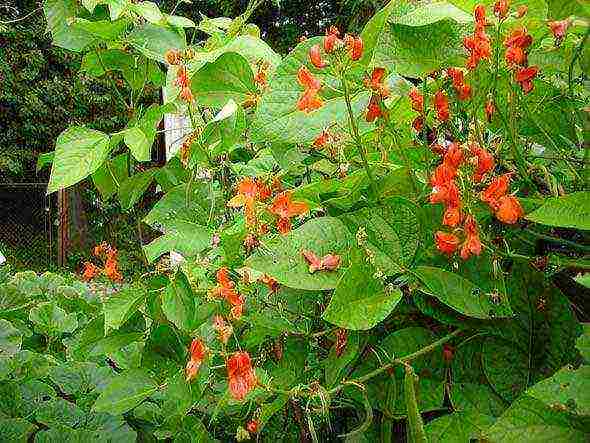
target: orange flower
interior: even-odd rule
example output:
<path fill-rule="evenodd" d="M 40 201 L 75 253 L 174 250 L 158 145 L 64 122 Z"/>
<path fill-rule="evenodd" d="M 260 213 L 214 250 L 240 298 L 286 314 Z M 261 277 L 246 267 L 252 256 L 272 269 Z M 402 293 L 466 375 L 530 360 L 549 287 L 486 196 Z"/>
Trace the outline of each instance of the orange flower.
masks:
<path fill-rule="evenodd" d="M 459 190 L 454 181 L 451 181 L 445 184 L 440 185 L 433 187 L 429 200 L 431 204 L 442 203 L 447 207 L 460 207 L 460 194 Z"/>
<path fill-rule="evenodd" d="M 424 108 L 424 99 L 422 95 L 416 88 L 412 88 L 409 94 L 410 102 L 411 100 L 412 109 L 417 112 L 422 113 Z"/>
<path fill-rule="evenodd" d="M 453 142 L 449 146 L 444 156 L 443 163 L 450 169 L 456 169 L 462 164 L 464 155 L 463 156 L 463 151 L 460 144 Z"/>
<path fill-rule="evenodd" d="M 417 116 L 412 123 L 412 126 L 415 131 L 419 133 L 420 132 L 421 132 L 423 128 L 424 120 L 421 116 Z"/>
<path fill-rule="evenodd" d="M 234 282 L 229 277 L 229 271 L 227 267 L 221 267 L 216 274 L 218 285 L 209 292 L 212 297 L 225 299 L 232 307 L 230 312 L 235 319 L 239 319 L 243 312 L 243 306 L 245 302 L 242 296 L 236 291 Z"/>
<path fill-rule="evenodd" d="M 122 282 L 123 278 L 122 274 L 118 271 L 118 264 L 115 255 L 114 257 L 110 257 L 106 260 L 104 269 L 104 273 L 107 278 L 113 282 Z"/>
<path fill-rule="evenodd" d="M 367 107 L 366 122 L 372 122 L 384 115 L 381 106 L 381 100 L 378 95 L 372 94 L 371 98 Z"/>
<path fill-rule="evenodd" d="M 84 269 L 82 277 L 84 281 L 90 281 L 100 274 L 101 270 L 101 269 L 92 263 L 90 262 L 85 262 L 84 265 Z"/>
<path fill-rule="evenodd" d="M 226 365 L 229 381 L 229 389 L 233 398 L 241 402 L 249 392 L 255 388 L 258 383 L 254 372 L 252 368 L 250 356 L 247 352 L 236 352 L 227 360 Z"/>
<path fill-rule="evenodd" d="M 508 48 L 509 47 L 514 46 L 519 47 L 523 49 L 527 49 L 532 43 L 532 36 L 530 35 L 525 27 L 517 27 L 505 38 L 504 42 L 504 46 Z"/>
<path fill-rule="evenodd" d="M 370 78 L 365 78 L 364 83 L 365 87 L 369 88 L 374 92 L 378 94 L 383 98 L 388 97 L 390 93 L 389 88 L 384 83 L 385 76 L 385 72 L 386 72 L 384 68 L 374 68 L 371 74 Z"/>
<path fill-rule="evenodd" d="M 477 145 L 478 144 L 473 143 L 470 147 L 471 153 L 476 156 L 477 160 L 477 164 L 476 169 L 474 173 L 474 180 L 477 184 L 483 179 L 484 175 L 493 169 L 495 165 L 494 159 L 491 153 Z"/>
<path fill-rule="evenodd" d="M 462 216 L 461 212 L 460 207 L 456 206 L 450 206 L 446 208 L 446 209 L 443 215 L 443 219 L 442 224 L 446 226 L 454 227 L 460 224 Z"/>
<path fill-rule="evenodd" d="M 511 195 L 507 195 L 500 198 L 497 202 L 497 209 L 495 215 L 498 219 L 504 223 L 509 224 L 514 224 L 525 214 L 519 201 L 515 196 Z"/>
<path fill-rule="evenodd" d="M 177 49 L 169 49 L 165 54 L 164 58 L 165 58 L 166 62 L 171 65 L 176 65 L 180 63 L 182 58 L 182 56 L 181 52 Z"/>
<path fill-rule="evenodd" d="M 320 259 L 314 252 L 307 250 L 303 250 L 302 255 L 309 265 L 309 272 L 312 274 L 318 271 L 333 271 L 337 270 L 340 265 L 341 257 L 337 255 L 330 254 L 326 255 Z"/>
<path fill-rule="evenodd" d="M 255 226 L 256 224 L 255 201 L 258 200 L 262 201 L 270 197 L 271 191 L 267 186 L 250 177 L 246 177 L 239 182 L 237 188 L 237 193 L 227 204 L 228 207 L 244 207 L 244 211 L 246 218 L 246 222 L 248 226 Z"/>
<path fill-rule="evenodd" d="M 443 253 L 450 256 L 456 251 L 459 246 L 460 242 L 459 238 L 455 235 L 451 233 L 447 233 L 442 231 L 437 231 L 435 234 L 435 241 L 437 249 Z"/>
<path fill-rule="evenodd" d="M 233 328 L 230 324 L 226 323 L 223 317 L 219 315 L 215 315 L 213 318 L 213 328 L 217 331 L 219 339 L 223 344 L 227 344 L 227 343 L 233 332 Z"/>
<path fill-rule="evenodd" d="M 489 186 L 482 192 L 481 196 L 481 200 L 489 205 L 492 209 L 497 210 L 497 201 L 507 193 L 510 185 L 511 173 L 508 173 L 501 176 L 495 178 Z"/>
<path fill-rule="evenodd" d="M 464 80 L 464 72 L 459 69 L 450 67 L 447 71 L 448 75 L 451 77 L 454 89 L 456 90 L 459 100 L 464 101 L 470 98 L 471 94 L 471 89 L 470 85 L 466 84 Z"/>
<path fill-rule="evenodd" d="M 247 431 L 254 434 L 257 433 L 258 429 L 258 422 L 255 420 L 251 420 L 246 426 Z"/>
<path fill-rule="evenodd" d="M 340 32 L 337 27 L 333 26 L 329 26 L 331 27 L 326 31 L 326 35 L 324 38 L 323 43 L 325 52 L 329 54 L 333 52 L 337 45 L 343 44 L 339 38 Z"/>
<path fill-rule="evenodd" d="M 440 90 L 435 93 L 434 99 L 434 107 L 437 113 L 437 118 L 442 122 L 447 121 L 450 116 L 448 99 L 444 91 Z"/>
<path fill-rule="evenodd" d="M 475 7 L 474 12 L 474 16 L 476 23 L 477 24 L 481 26 L 486 26 L 487 25 L 486 18 L 486 14 L 485 5 L 481 4 L 479 4 Z"/>
<path fill-rule="evenodd" d="M 528 6 L 526 5 L 522 5 L 518 7 L 517 12 L 517 18 L 522 18 L 528 11 Z"/>
<path fill-rule="evenodd" d="M 321 134 L 314 140 L 313 145 L 316 148 L 321 148 L 325 146 L 331 138 L 330 134 L 327 130 L 323 130 Z"/>
<path fill-rule="evenodd" d="M 363 41 L 360 36 L 354 37 L 347 34 L 344 39 L 345 44 L 348 50 L 348 54 L 353 61 L 358 61 L 362 56 L 363 51 L 364 47 Z"/>
<path fill-rule="evenodd" d="M 493 100 L 490 97 L 486 103 L 484 109 L 487 121 L 491 122 L 494 115 L 496 111 L 495 105 Z"/>
<path fill-rule="evenodd" d="M 296 216 L 302 215 L 308 212 L 308 205 L 302 202 L 293 202 L 291 199 L 291 192 L 286 191 L 280 194 L 275 198 L 269 209 L 271 213 L 276 214 L 279 218 L 277 225 L 278 230 L 283 234 L 288 233 L 291 229 L 291 224 L 290 219 Z"/>
<path fill-rule="evenodd" d="M 499 18 L 497 19 L 502 20 L 506 18 L 509 8 L 509 1 L 507 0 L 498 0 L 494 5 L 494 14 Z"/>
<path fill-rule="evenodd" d="M 531 67 L 521 68 L 515 72 L 515 81 L 520 84 L 521 88 L 522 88 L 524 93 L 527 94 L 532 91 L 534 86 L 532 80 L 537 76 L 538 72 L 538 66 L 529 66 Z"/>
<path fill-rule="evenodd" d="M 309 51 L 309 58 L 313 66 L 320 69 L 326 67 L 327 63 L 322 59 L 321 49 L 319 44 L 316 44 L 311 47 Z"/>
<path fill-rule="evenodd" d="M 267 73 L 270 66 L 270 64 L 266 61 L 264 61 L 258 64 L 258 66 L 257 71 L 254 77 L 254 82 L 259 88 L 263 88 L 266 85 L 267 81 Z"/>
<path fill-rule="evenodd" d="M 558 21 L 551 21 L 547 23 L 555 39 L 556 45 L 557 47 L 565 37 L 568 29 L 571 23 L 569 19 L 566 19 Z"/>
<path fill-rule="evenodd" d="M 472 255 L 480 255 L 481 253 L 482 245 L 480 240 L 476 222 L 474 218 L 470 215 L 465 218 L 464 228 L 466 236 L 466 239 L 462 245 L 460 254 L 462 259 L 466 260 Z"/>
<path fill-rule="evenodd" d="M 190 358 L 185 368 L 186 380 L 190 382 L 196 376 L 201 365 L 205 357 L 207 351 L 205 346 L 200 339 L 193 339 L 189 348 Z"/>
<path fill-rule="evenodd" d="M 485 14 L 485 7 L 482 5 L 477 5 L 474 12 L 476 22 L 474 34 L 464 37 L 463 44 L 469 55 L 466 65 L 468 69 L 472 70 L 475 69 L 481 60 L 489 60 L 491 53 L 491 47 L 490 40 L 485 31 L 485 27 L 487 24 Z"/>
<path fill-rule="evenodd" d="M 275 293 L 277 292 L 279 288 L 279 284 L 276 280 L 269 276 L 265 274 L 261 277 L 260 277 L 259 281 L 265 284 L 268 288 L 270 292 L 271 293 Z"/>

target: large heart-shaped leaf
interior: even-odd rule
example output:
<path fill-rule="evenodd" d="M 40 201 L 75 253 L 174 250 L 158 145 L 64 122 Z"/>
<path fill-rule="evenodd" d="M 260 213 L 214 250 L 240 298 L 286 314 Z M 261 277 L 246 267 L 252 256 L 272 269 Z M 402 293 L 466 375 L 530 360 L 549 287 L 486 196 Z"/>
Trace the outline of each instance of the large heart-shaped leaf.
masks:
<path fill-rule="evenodd" d="M 146 294 L 141 288 L 133 287 L 127 287 L 109 297 L 103 306 L 105 336 L 111 330 L 118 329 L 134 314 L 139 306 L 144 302 Z"/>
<path fill-rule="evenodd" d="M 135 28 L 131 34 L 127 37 L 130 44 L 137 50 L 148 58 L 161 62 L 165 62 L 164 57 L 166 52 L 171 49 L 176 49 L 183 50 L 186 46 L 185 36 L 183 32 L 171 27 L 147 23 L 142 26 Z"/>
<path fill-rule="evenodd" d="M 109 140 L 109 136 L 99 131 L 94 130 L 79 126 L 72 126 L 60 134 L 57 139 L 54 159 L 50 178 L 47 191 L 49 193 L 68 187 L 77 183 L 96 171 L 105 161 L 110 151 Z"/>
<path fill-rule="evenodd" d="M 142 370 L 129 370 L 120 375 L 113 380 L 100 395 L 93 406 L 93 410 L 97 412 L 107 412 L 115 415 L 124 413 L 134 408 L 151 395 L 157 391 L 158 387 L 147 373 Z"/>
<path fill-rule="evenodd" d="M 55 303 L 51 302 L 41 303 L 30 310 L 29 319 L 35 326 L 35 330 L 39 333 L 50 336 L 58 336 L 64 333 L 72 333 L 78 326 L 78 321 L 75 313 L 68 314 Z"/>
<path fill-rule="evenodd" d="M 47 21 L 48 29 L 51 33 L 54 45 L 62 47 L 73 51 L 80 52 L 91 43 L 93 42 L 94 38 L 90 33 L 83 29 L 77 29 L 69 23 L 75 17 L 78 12 L 79 7 L 76 0 L 44 0 L 43 5 L 45 16 Z"/>
<path fill-rule="evenodd" d="M 154 240 L 143 248 L 149 262 L 153 262 L 162 255 L 172 251 L 177 252 L 186 257 L 194 256 L 211 245 L 211 240 L 213 233 L 211 229 L 193 222 L 181 220 L 174 220 L 174 226 L 169 229 L 165 229 L 164 235 Z"/>
<path fill-rule="evenodd" d="M 480 437 L 486 429 L 494 423 L 495 419 L 493 417 L 472 411 L 466 412 L 457 412 L 434 419 L 425 426 L 426 433 L 429 443 L 464 443 Z"/>
<path fill-rule="evenodd" d="M 207 317 L 211 310 L 200 302 L 204 301 L 194 294 L 189 281 L 183 273 L 178 273 L 170 282 L 162 296 L 162 309 L 168 320 L 182 330 L 190 332 L 198 327 Z"/>
<path fill-rule="evenodd" d="M 424 291 L 432 295 L 448 306 L 467 316 L 482 319 L 487 319 L 497 317 L 509 317 L 512 313 L 508 301 L 502 294 L 496 293 L 487 293 L 469 280 L 457 274 L 435 267 L 420 266 L 415 269 L 415 274 L 425 286 Z"/>
<path fill-rule="evenodd" d="M 495 391 L 507 400 L 511 401 L 533 384 L 550 375 L 574 359 L 572 352 L 581 327 L 573 315 L 568 299 L 540 273 L 526 266 L 516 266 L 511 271 L 512 275 L 508 283 L 511 305 L 515 314 L 514 319 L 486 327 L 488 334 L 494 336 L 486 340 L 483 356 L 483 366 L 485 374 Z"/>
<path fill-rule="evenodd" d="M 256 93 L 257 89 L 254 80 L 254 75 L 250 66 L 247 60 L 239 54 L 232 52 L 228 52 L 223 54 L 212 63 L 207 63 L 192 76 L 191 83 L 191 88 L 196 100 L 204 105 L 219 108 L 223 106 L 231 99 L 239 103 L 246 101 L 248 97 Z"/>
<path fill-rule="evenodd" d="M 323 217 L 308 221 L 299 228 L 294 230 L 285 236 L 278 237 L 265 243 L 264 250 L 260 249 L 245 261 L 245 266 L 272 277 L 281 284 L 293 288 L 311 290 L 326 290 L 335 288 L 344 272 L 342 268 L 346 266 L 346 259 L 351 243 L 351 236 L 345 225 L 338 219 L 330 217 Z M 309 266 L 302 255 L 302 250 L 310 250 L 320 257 L 329 254 L 341 255 L 344 265 L 338 271 L 322 271 L 311 274 L 309 270 Z"/>
<path fill-rule="evenodd" d="M 13 326 L 9 321 L 0 318 L 0 358 L 5 357 L 9 357 L 15 354 L 20 350 L 22 343 L 22 332 Z"/>
<path fill-rule="evenodd" d="M 590 192 L 586 191 L 580 191 L 560 197 L 547 199 L 542 206 L 526 216 L 528 220 L 538 223 L 551 226 L 590 230 Z"/>
<path fill-rule="evenodd" d="M 331 299 L 330 303 L 321 317 L 327 321 L 343 328 L 355 330 L 366 330 L 370 329 L 383 320 L 393 311 L 402 298 L 402 292 L 397 288 L 387 288 L 382 279 L 378 279 L 374 275 L 376 271 L 375 267 L 367 263 L 365 254 L 361 251 L 355 249 L 352 253 L 351 266 L 342 276 Z"/>
<path fill-rule="evenodd" d="M 121 206 L 122 209 L 126 211 L 131 209 L 141 198 L 151 184 L 157 171 L 156 169 L 148 169 L 148 170 L 138 173 L 128 178 L 120 184 L 118 191 L 118 195 Z"/>
<path fill-rule="evenodd" d="M 412 77 L 421 77 L 443 66 L 460 65 L 465 55 L 462 45 L 462 38 L 468 30 L 468 24 L 473 21 L 472 16 L 446 1 L 436 1 L 424 3 L 406 1 L 392 1 L 374 16 L 366 25 L 361 35 L 366 45 L 361 64 L 371 67 L 386 67 L 401 75 Z"/>

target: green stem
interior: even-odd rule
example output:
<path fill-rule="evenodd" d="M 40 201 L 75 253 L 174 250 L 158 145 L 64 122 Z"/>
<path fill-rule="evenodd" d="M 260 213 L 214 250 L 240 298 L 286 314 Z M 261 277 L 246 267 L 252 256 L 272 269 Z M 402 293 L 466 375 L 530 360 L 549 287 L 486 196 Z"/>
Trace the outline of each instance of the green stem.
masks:
<path fill-rule="evenodd" d="M 351 129 L 352 135 L 356 144 L 362 159 L 365 170 L 369 179 L 371 190 L 374 198 L 377 198 L 377 189 L 367 158 L 367 154 L 362 144 L 352 108 L 350 94 L 344 71 L 339 74 L 340 76 L 343 88 L 344 96 L 347 108 L 349 122 Z"/>
<path fill-rule="evenodd" d="M 559 243 L 570 247 L 576 249 L 587 252 L 590 252 L 590 247 L 588 246 L 582 245 L 572 241 L 564 239 L 551 236 L 545 234 L 539 233 L 530 229 L 525 229 L 525 231 L 541 239 L 549 241 L 555 243 Z"/>
<path fill-rule="evenodd" d="M 590 28 L 589 26 L 586 32 L 580 43 L 576 49 L 571 62 L 569 66 L 568 75 L 568 84 L 570 98 L 574 96 L 573 85 L 573 72 L 575 63 L 581 55 L 585 44 L 590 36 Z"/>

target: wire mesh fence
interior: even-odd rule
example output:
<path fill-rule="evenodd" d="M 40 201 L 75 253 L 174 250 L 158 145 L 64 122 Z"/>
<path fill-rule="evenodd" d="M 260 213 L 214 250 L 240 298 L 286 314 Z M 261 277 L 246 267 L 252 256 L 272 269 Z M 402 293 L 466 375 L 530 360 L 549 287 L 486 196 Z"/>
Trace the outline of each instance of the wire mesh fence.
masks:
<path fill-rule="evenodd" d="M 57 227 L 52 221 L 56 219 L 56 209 L 55 198 L 45 195 L 47 183 L 0 183 L 0 250 L 15 269 L 29 269 L 43 271 L 54 267 L 56 255 L 56 237 Z"/>

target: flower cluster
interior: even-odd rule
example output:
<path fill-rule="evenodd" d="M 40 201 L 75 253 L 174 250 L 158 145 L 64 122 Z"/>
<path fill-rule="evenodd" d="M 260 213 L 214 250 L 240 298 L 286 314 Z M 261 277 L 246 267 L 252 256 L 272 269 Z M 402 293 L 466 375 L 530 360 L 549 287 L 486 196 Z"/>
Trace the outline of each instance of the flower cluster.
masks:
<path fill-rule="evenodd" d="M 466 66 L 469 70 L 474 70 L 482 60 L 489 60 L 491 56 L 491 45 L 489 36 L 485 33 L 485 28 L 487 24 L 485 6 L 480 4 L 476 6 L 474 11 L 475 23 L 475 29 L 473 35 L 466 36 L 464 39 L 463 44 L 469 55 Z"/>
<path fill-rule="evenodd" d="M 216 276 L 217 284 L 210 292 L 211 297 L 220 298 L 226 300 L 231 306 L 230 315 L 236 320 L 240 319 L 243 313 L 245 300 L 237 291 L 235 287 L 235 283 L 229 278 L 229 271 L 227 267 L 223 267 L 217 270 Z"/>
<path fill-rule="evenodd" d="M 117 283 L 122 282 L 123 278 L 118 268 L 118 253 L 116 249 L 105 243 L 102 243 L 94 247 L 93 255 L 104 263 L 102 268 L 89 261 L 85 262 L 82 278 L 86 281 L 90 281 L 102 273 L 110 280 Z"/>
<path fill-rule="evenodd" d="M 229 381 L 229 386 L 230 392 L 233 398 L 239 401 L 242 401 L 248 393 L 258 385 L 257 379 L 252 367 L 250 355 L 246 352 L 237 352 L 227 359 L 226 365 Z"/>
<path fill-rule="evenodd" d="M 190 382 L 191 380 L 195 378 L 204 359 L 206 355 L 207 351 L 206 347 L 200 339 L 193 339 L 190 345 L 189 350 L 189 359 L 185 368 L 185 372 L 186 380 Z"/>
<path fill-rule="evenodd" d="M 173 85 L 180 87 L 181 89 L 180 95 L 181 99 L 189 103 L 193 102 L 194 97 L 190 88 L 190 81 L 188 76 L 188 72 L 185 66 L 182 66 L 178 69 L 176 78 Z"/>
<path fill-rule="evenodd" d="M 538 67 L 534 66 L 528 66 L 528 55 L 527 51 L 532 43 L 532 37 L 524 27 L 518 27 L 511 32 L 504 40 L 504 45 L 506 49 L 505 54 L 505 60 L 508 68 L 514 70 L 514 79 L 520 86 L 525 94 L 533 91 L 533 85 L 532 81 L 536 76 L 538 72 Z"/>
<path fill-rule="evenodd" d="M 383 107 L 382 103 L 384 99 L 388 97 L 390 93 L 388 86 L 384 84 L 385 76 L 385 69 L 377 67 L 378 68 L 374 68 L 370 76 L 364 80 L 365 87 L 367 87 L 372 93 L 367 109 L 366 120 L 368 122 L 373 122 L 378 118 L 383 116 Z"/>
<path fill-rule="evenodd" d="M 228 207 L 244 207 L 244 212 L 247 226 L 252 227 L 257 225 L 257 218 L 255 208 L 255 203 L 258 201 L 263 201 L 269 198 L 272 193 L 271 189 L 265 184 L 254 178 L 246 177 L 239 182 L 237 188 L 237 193 L 227 204 Z"/>
<path fill-rule="evenodd" d="M 321 82 L 313 76 L 313 75 L 305 66 L 301 66 L 298 71 L 297 78 L 298 82 L 304 89 L 304 90 L 297 103 L 297 108 L 301 111 L 308 113 L 323 107 L 323 101 L 319 95 L 319 92 L 321 88 Z"/>
<path fill-rule="evenodd" d="M 280 233 L 287 234 L 292 229 L 291 218 L 305 214 L 310 210 L 305 202 L 296 202 L 292 201 L 292 192 L 286 191 L 276 196 L 269 208 L 270 212 L 278 216 L 277 227 Z"/>
<path fill-rule="evenodd" d="M 486 203 L 494 213 L 497 219 L 507 224 L 514 224 L 525 214 L 518 199 L 513 195 L 507 195 L 510 183 L 511 174 L 507 173 L 494 179 L 488 187 L 481 193 L 481 200 Z"/>
<path fill-rule="evenodd" d="M 463 70 L 456 68 L 451 67 L 447 71 L 447 73 L 452 80 L 453 86 L 457 94 L 458 99 L 462 101 L 468 100 L 471 96 L 471 86 L 465 82 Z"/>
<path fill-rule="evenodd" d="M 562 20 L 556 21 L 552 21 L 548 22 L 548 26 L 554 37 L 556 46 L 560 46 L 561 43 L 565 37 L 568 29 L 571 24 L 570 18 Z"/>

